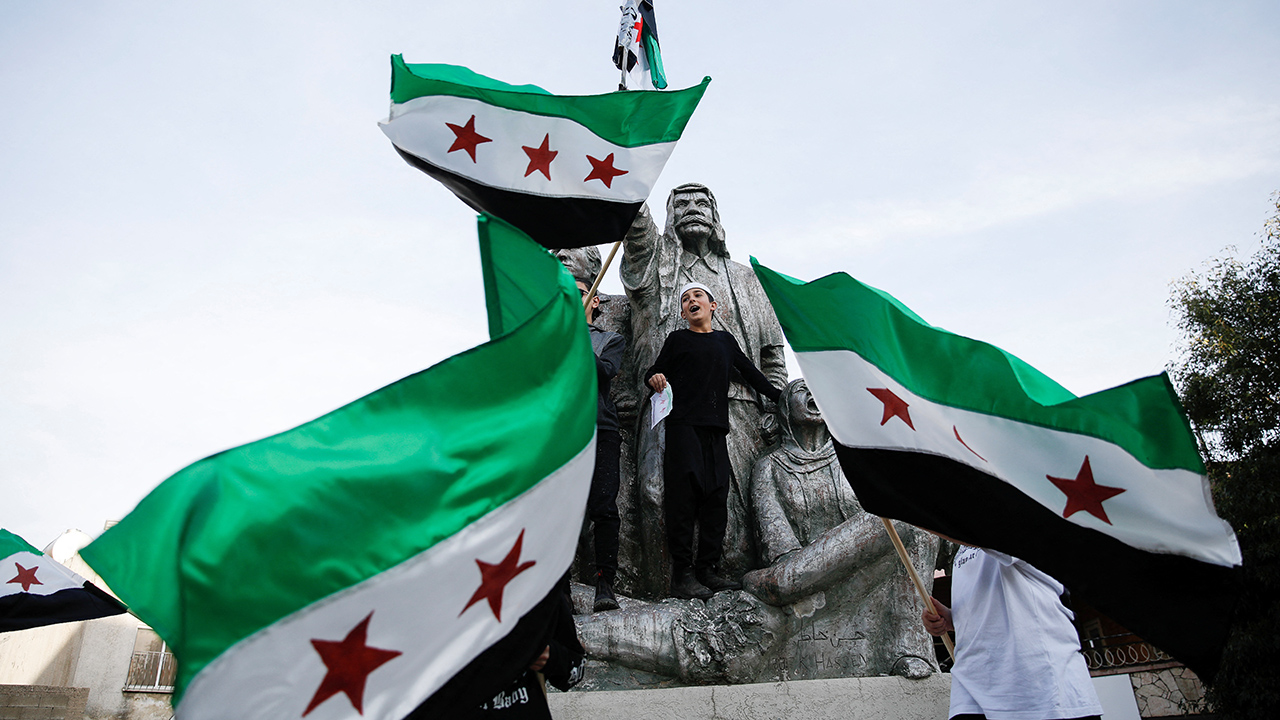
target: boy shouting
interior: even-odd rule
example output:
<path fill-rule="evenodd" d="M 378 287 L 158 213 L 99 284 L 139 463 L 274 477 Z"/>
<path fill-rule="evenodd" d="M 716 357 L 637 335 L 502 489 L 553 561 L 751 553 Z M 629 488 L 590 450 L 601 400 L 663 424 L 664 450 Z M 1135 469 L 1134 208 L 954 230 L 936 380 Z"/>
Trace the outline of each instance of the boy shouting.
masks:
<path fill-rule="evenodd" d="M 728 392 L 731 375 L 735 370 L 747 384 L 776 402 L 780 393 L 744 354 L 731 333 L 711 328 L 716 304 L 708 287 L 694 281 L 683 286 L 679 295 L 682 316 L 690 327 L 670 333 L 645 380 L 656 393 L 672 386 L 673 408 L 666 422 L 666 443 L 664 459 L 664 500 L 668 547 L 672 560 L 671 594 L 676 597 L 706 599 L 719 590 L 740 588 L 740 584 L 723 577 L 717 572 L 726 528 L 730 465 L 725 437 L 728 432 Z M 696 559 L 694 555 L 694 526 L 698 526 Z"/>

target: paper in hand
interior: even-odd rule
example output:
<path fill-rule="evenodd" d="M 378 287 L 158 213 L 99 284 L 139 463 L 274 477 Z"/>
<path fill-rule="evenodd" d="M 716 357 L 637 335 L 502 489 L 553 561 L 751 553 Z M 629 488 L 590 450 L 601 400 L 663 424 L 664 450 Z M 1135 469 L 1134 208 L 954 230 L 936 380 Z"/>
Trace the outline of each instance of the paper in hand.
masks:
<path fill-rule="evenodd" d="M 673 404 L 673 399 L 671 385 L 668 383 L 662 392 L 653 394 L 650 399 L 651 403 L 651 428 L 656 426 L 660 421 L 670 414 Z"/>

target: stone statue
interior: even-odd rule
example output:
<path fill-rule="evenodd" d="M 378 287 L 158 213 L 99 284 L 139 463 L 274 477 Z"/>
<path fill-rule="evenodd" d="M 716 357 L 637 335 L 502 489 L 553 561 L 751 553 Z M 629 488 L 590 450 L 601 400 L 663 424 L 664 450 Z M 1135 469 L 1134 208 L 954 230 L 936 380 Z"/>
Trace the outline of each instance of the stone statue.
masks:
<path fill-rule="evenodd" d="M 760 546 L 769 567 L 746 574 L 743 588 L 773 606 L 804 605 L 814 607 L 814 624 L 823 623 L 827 634 L 859 638 L 857 655 L 842 658 L 858 676 L 891 672 L 911 677 L 927 675 L 934 664 L 932 642 L 921 630 L 919 600 L 879 518 L 863 510 L 843 474 L 830 435 L 804 380 L 793 381 L 787 388 L 779 402 L 782 434 L 782 445 L 758 461 L 751 480 L 751 502 Z M 937 537 L 907 525 L 895 524 L 920 576 L 930 585 L 940 542 Z"/>
<path fill-rule="evenodd" d="M 603 687 L 632 687 L 641 673 L 650 683 L 666 677 L 693 684 L 758 682 L 894 674 L 919 679 L 936 670 L 932 643 L 919 622 L 920 603 L 880 520 L 862 510 L 841 472 L 830 436 L 802 379 L 790 383 L 779 402 L 782 445 L 757 462 L 750 487 L 755 534 L 771 565 L 745 574 L 744 591 L 719 593 L 706 602 L 674 599 L 653 603 L 624 599 L 621 610 L 578 618 L 580 635 L 590 657 L 608 664 L 592 670 Z M 938 538 L 907 525 L 895 524 L 920 574 L 931 584 Z"/>
<path fill-rule="evenodd" d="M 710 288 L 718 305 L 712 327 L 732 333 L 745 354 L 777 388 L 787 383 L 782 332 L 767 297 L 750 267 L 730 260 L 714 196 L 704 185 L 688 184 L 674 188 L 667 201 L 667 227 L 660 235 L 646 205 L 637 216 L 625 240 L 620 273 L 630 304 L 632 330 L 630 340 L 636 370 L 641 376 L 655 360 L 668 334 L 684 326 L 676 293 L 685 282 L 698 281 Z M 774 411 L 745 384 L 735 381 L 730 386 L 730 432 L 726 438 L 732 471 L 728 505 L 728 523 L 721 572 L 732 579 L 759 564 L 746 513 L 748 501 L 745 486 L 753 464 L 765 447 L 761 434 L 765 414 Z M 636 503 L 639 509 L 640 556 L 635 559 L 642 597 L 664 597 L 669 571 L 663 522 L 663 427 L 649 428 L 648 390 L 639 376 L 632 381 L 640 404 L 636 444 Z"/>

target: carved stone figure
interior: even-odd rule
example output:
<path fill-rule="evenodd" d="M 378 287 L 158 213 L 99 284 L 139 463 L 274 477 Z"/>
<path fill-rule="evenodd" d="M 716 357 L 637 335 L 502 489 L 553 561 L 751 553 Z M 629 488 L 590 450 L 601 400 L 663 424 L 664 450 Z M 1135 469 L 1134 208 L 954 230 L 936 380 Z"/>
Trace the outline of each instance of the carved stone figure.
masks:
<path fill-rule="evenodd" d="M 746 574 L 743 588 L 774 606 L 806 604 L 814 608 L 813 622 L 829 635 L 858 638 L 857 651 L 841 658 L 858 676 L 891 672 L 908 676 L 927 675 L 933 662 L 932 642 L 921 628 L 919 600 L 879 518 L 862 509 L 843 474 L 830 435 L 804 380 L 792 381 L 779 401 L 783 444 L 756 463 L 751 486 L 751 500 L 760 546 L 769 566 Z M 895 524 L 918 572 L 930 585 L 940 541 L 935 536 L 907 525 Z"/>
<path fill-rule="evenodd" d="M 580 635 L 590 657 L 607 663 L 591 670 L 599 687 L 631 687 L 672 677 L 689 684 L 758 682 L 892 674 L 920 678 L 936 670 L 932 646 L 919 621 L 920 603 L 879 519 L 862 510 L 839 469 L 831 439 L 803 380 L 791 382 L 780 401 L 782 445 L 757 462 L 750 487 L 755 531 L 771 566 L 747 573 L 744 578 L 745 592 L 721 592 L 708 601 L 671 600 L 655 603 L 623 599 L 621 610 L 578 618 Z M 895 524 L 918 570 L 930 584 L 939 539 L 907 525 Z"/>
<path fill-rule="evenodd" d="M 668 197 L 666 230 L 660 234 L 646 206 L 640 211 L 626 238 L 620 273 L 630 303 L 632 331 L 629 341 L 634 353 L 636 371 L 642 374 L 655 360 L 668 334 L 684 326 L 676 293 L 684 283 L 697 280 L 711 289 L 717 305 L 712 327 L 732 333 L 745 354 L 776 387 L 786 383 L 783 336 L 770 304 L 751 268 L 730 260 L 714 196 L 704 185 L 688 184 L 675 188 Z M 761 431 L 764 414 L 774 411 L 745 384 L 735 381 L 730 386 L 730 432 L 726 438 L 732 471 L 722 573 L 735 578 L 759 563 L 746 513 L 748 500 L 745 488 L 753 464 L 764 448 Z M 636 446 L 636 501 L 639 511 L 640 556 L 636 558 L 641 595 L 656 598 L 665 594 L 669 571 L 663 522 L 663 441 L 662 426 L 650 428 L 648 403 L 640 402 Z M 638 376 L 632 380 L 638 400 L 648 396 Z"/>

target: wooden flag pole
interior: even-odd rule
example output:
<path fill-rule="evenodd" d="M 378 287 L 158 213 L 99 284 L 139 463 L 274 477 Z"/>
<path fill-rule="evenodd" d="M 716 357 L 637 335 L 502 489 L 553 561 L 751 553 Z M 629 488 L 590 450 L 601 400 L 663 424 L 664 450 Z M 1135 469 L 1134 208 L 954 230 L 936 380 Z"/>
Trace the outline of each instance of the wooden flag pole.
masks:
<path fill-rule="evenodd" d="M 922 600 L 925 608 L 932 612 L 933 606 L 930 594 L 926 590 L 922 581 L 908 555 L 905 547 L 891 521 L 882 517 L 881 519 L 902 563 L 906 569 L 916 588 L 918 593 Z M 944 632 L 941 637 L 954 663 L 955 657 L 954 645 L 948 633 Z"/>
<path fill-rule="evenodd" d="M 592 299 L 596 296 L 598 288 L 611 264 L 617 251 L 621 245 L 621 240 L 615 242 L 611 250 L 595 280 L 591 286 L 583 301 L 584 309 L 589 305 Z"/>

